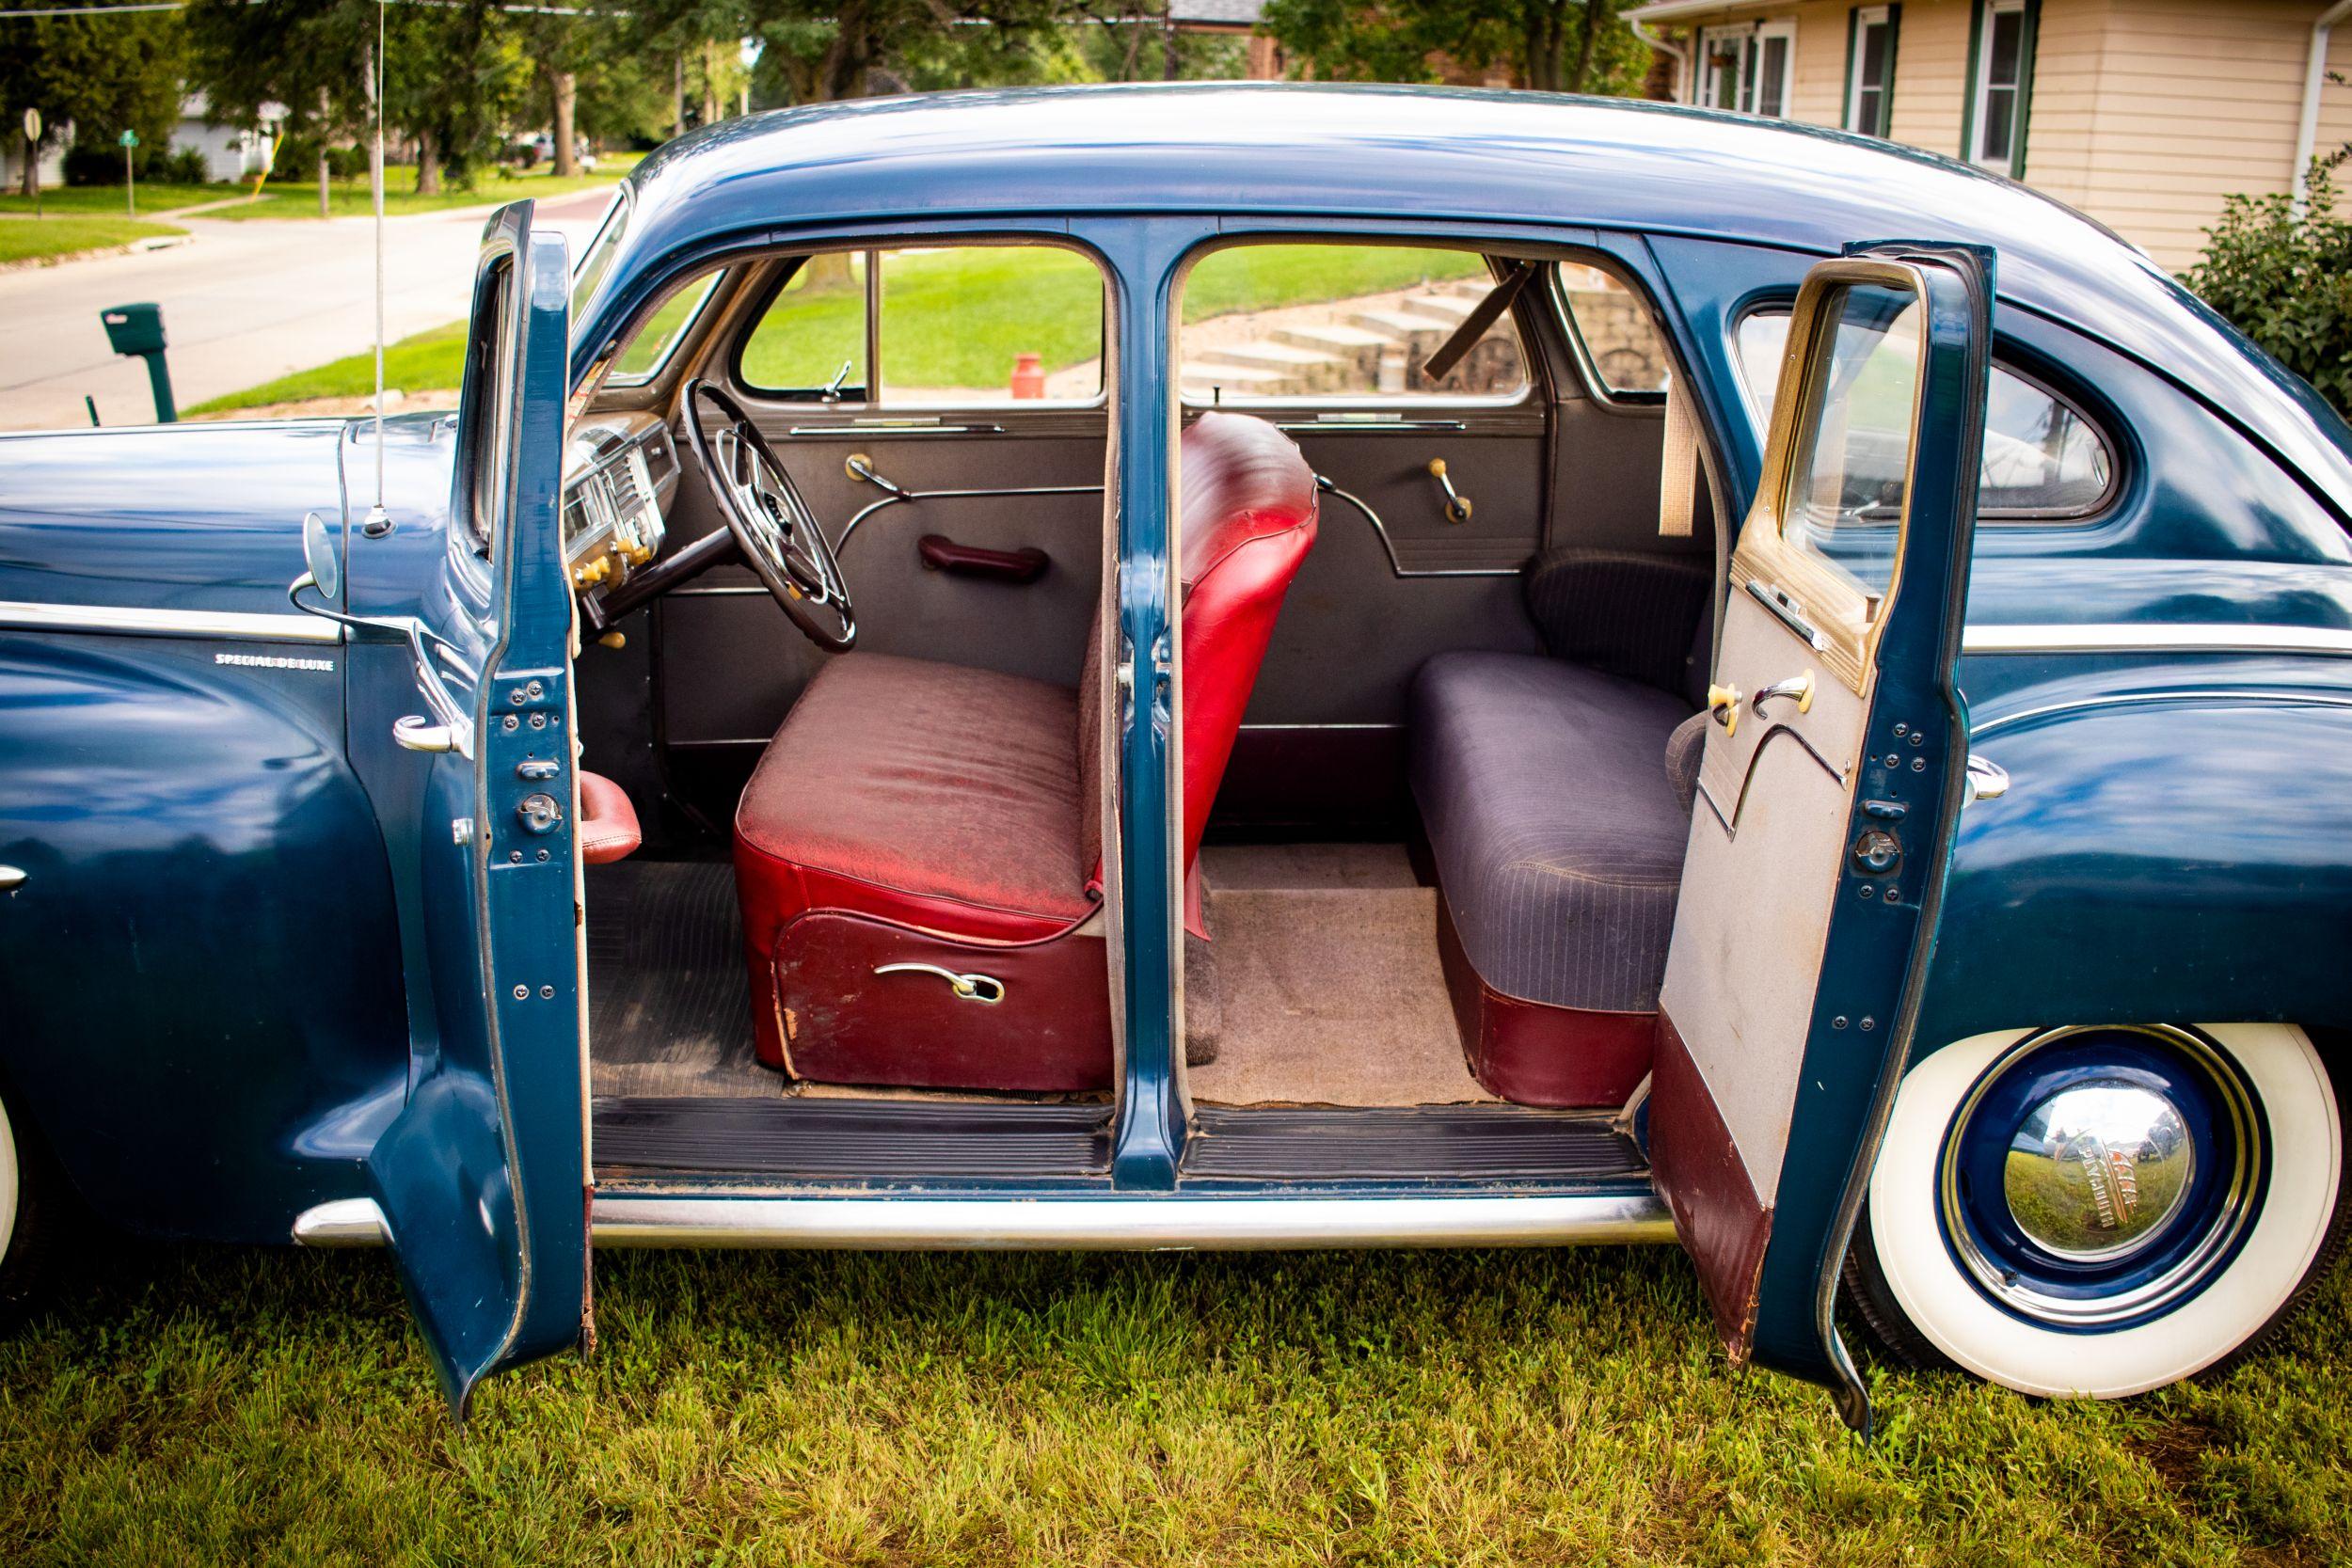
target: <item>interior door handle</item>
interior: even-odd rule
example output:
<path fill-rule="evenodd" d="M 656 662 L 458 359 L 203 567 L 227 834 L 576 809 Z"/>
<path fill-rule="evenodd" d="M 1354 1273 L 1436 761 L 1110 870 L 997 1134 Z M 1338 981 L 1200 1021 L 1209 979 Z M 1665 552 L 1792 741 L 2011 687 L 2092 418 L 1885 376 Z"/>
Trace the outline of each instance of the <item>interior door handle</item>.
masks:
<path fill-rule="evenodd" d="M 984 577 L 1013 583 L 1030 583 L 1041 578 L 1050 566 L 1050 555 L 1041 547 L 1027 546 L 1015 550 L 1002 550 L 961 545 L 941 534 L 924 534 L 917 541 L 918 553 L 926 568 L 944 571 L 952 575 Z"/>
<path fill-rule="evenodd" d="M 1759 718 L 1764 717 L 1765 703 L 1775 698 L 1795 699 L 1799 714 L 1809 713 L 1816 691 L 1816 680 L 1813 671 L 1807 670 L 1799 675 L 1781 680 L 1757 690 L 1750 700 L 1750 705 Z"/>

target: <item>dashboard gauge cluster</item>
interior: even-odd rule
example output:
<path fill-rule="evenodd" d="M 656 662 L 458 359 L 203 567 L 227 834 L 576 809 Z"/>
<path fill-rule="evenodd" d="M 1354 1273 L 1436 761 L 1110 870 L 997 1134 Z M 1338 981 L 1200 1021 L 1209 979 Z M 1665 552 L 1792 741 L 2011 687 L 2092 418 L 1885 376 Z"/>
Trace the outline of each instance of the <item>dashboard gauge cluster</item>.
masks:
<path fill-rule="evenodd" d="M 659 419 L 633 429 L 631 422 L 589 424 L 575 435 L 567 456 L 564 523 L 566 558 L 575 588 L 583 593 L 617 585 L 660 552 L 665 531 L 663 502 L 675 487 L 679 466 L 670 434 Z"/>

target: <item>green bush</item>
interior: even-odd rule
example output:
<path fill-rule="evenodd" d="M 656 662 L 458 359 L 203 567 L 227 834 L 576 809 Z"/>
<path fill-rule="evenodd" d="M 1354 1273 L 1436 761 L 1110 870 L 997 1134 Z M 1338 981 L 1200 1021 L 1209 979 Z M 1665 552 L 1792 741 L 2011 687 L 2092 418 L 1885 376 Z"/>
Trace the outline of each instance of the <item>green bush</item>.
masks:
<path fill-rule="evenodd" d="M 2231 196 L 2200 261 L 2185 278 L 2214 309 L 2290 369 L 2306 378 L 2337 409 L 2352 418 L 2352 224 L 2337 214 L 2337 189 L 2328 161 L 2314 162 L 2305 211 L 2298 215 L 2289 195 Z"/>

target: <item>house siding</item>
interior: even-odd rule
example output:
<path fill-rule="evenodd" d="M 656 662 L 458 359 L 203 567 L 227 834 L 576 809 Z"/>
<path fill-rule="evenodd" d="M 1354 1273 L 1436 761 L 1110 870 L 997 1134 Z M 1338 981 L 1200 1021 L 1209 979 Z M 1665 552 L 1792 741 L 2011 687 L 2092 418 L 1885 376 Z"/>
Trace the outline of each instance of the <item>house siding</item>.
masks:
<path fill-rule="evenodd" d="M 2042 0 L 2023 171 L 2025 182 L 2111 226 L 2172 271 L 2193 264 L 2231 193 L 2277 193 L 2290 187 L 2311 26 L 2323 6 L 2308 0 Z M 1901 16 L 1891 125 L 1893 140 L 1948 155 L 1964 156 L 1970 40 L 1976 0 L 1906 0 Z M 1791 118 L 1824 125 L 1842 124 L 1850 5 L 1843 0 L 1809 0 L 1804 4 L 1743 10 L 1677 26 L 1687 43 L 1708 21 L 1797 20 Z M 2317 148 L 2323 153 L 2352 139 L 2352 87 L 2331 83 L 2323 89 Z M 2352 21 L 2331 39 L 2330 69 L 2352 77 Z"/>

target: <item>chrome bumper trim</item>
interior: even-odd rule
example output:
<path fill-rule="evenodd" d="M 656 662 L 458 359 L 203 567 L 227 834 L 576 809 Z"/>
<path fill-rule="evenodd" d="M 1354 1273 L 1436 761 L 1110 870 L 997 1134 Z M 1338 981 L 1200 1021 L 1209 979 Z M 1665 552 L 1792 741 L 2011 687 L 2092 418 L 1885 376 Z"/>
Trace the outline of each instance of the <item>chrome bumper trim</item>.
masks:
<path fill-rule="evenodd" d="M 1235 1250 L 1653 1243 L 1674 1241 L 1674 1225 L 1662 1201 L 1649 1193 L 1500 1196 L 1271 1197 L 1222 1196 L 1023 1198 L 782 1197 L 620 1193 L 596 1196 L 593 1212 L 594 1241 L 599 1247 L 773 1248 L 875 1250 Z M 313 1248 L 378 1245 L 387 1240 L 383 1217 L 373 1199 L 358 1198 L 322 1203 L 295 1218 L 293 1239 Z"/>
<path fill-rule="evenodd" d="M 328 1201 L 303 1212 L 294 1220 L 292 1231 L 294 1242 L 305 1246 L 325 1248 L 383 1245 L 389 1229 L 377 1202 L 368 1197 Z"/>
<path fill-rule="evenodd" d="M 302 613 L 219 612 L 125 607 L 65 605 L 0 600 L 0 628 L 67 632 L 87 632 L 279 642 L 339 643 L 343 641 L 343 627 L 330 621 Z"/>

